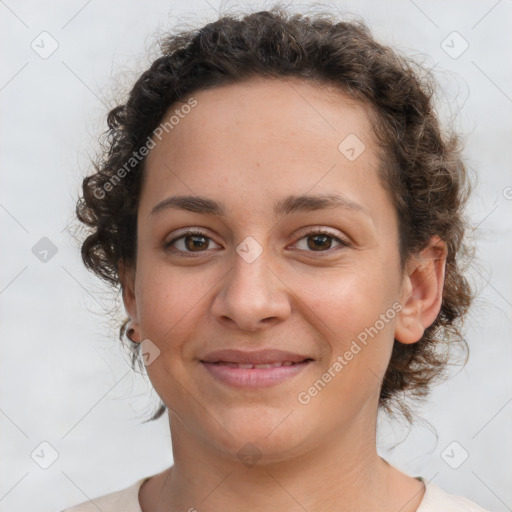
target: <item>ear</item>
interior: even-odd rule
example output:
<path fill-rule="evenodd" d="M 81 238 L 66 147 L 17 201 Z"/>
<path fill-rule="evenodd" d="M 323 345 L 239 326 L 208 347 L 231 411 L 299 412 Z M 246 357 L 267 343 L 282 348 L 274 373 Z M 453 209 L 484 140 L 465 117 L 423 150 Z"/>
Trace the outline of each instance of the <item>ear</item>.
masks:
<path fill-rule="evenodd" d="M 427 247 L 409 259 L 404 272 L 401 299 L 402 309 L 398 314 L 395 326 L 395 339 L 402 343 L 409 344 L 419 341 L 423 335 L 426 328 L 434 322 L 441 309 L 447 251 L 446 243 L 437 236 L 433 236 Z"/>
<path fill-rule="evenodd" d="M 118 270 L 119 280 L 121 284 L 123 301 L 126 310 L 132 321 L 132 327 L 138 329 L 138 317 L 135 296 L 135 270 L 132 265 L 126 265 L 121 259 L 118 263 Z"/>

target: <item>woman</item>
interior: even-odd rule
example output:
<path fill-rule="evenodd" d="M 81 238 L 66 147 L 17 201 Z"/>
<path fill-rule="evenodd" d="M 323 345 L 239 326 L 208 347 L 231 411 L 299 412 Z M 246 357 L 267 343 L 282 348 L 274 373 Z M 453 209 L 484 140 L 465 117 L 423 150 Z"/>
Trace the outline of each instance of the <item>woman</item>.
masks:
<path fill-rule="evenodd" d="M 458 328 L 471 302 L 471 291 L 458 266 L 464 231 L 462 210 L 469 189 L 455 136 L 443 136 L 431 103 L 431 86 L 409 62 L 375 41 L 363 23 L 341 22 L 322 15 L 303 17 L 277 6 L 269 11 L 222 18 L 195 31 L 166 37 L 161 55 L 134 85 L 127 102 L 108 113 L 109 139 L 95 173 L 85 179 L 76 214 L 91 229 L 81 248 L 85 265 L 121 290 L 128 317 L 119 334 L 130 339 L 163 403 L 153 420 L 168 410 L 174 459 L 172 468 L 140 480 L 128 488 L 67 510 L 75 512 L 106 511 L 377 510 L 384 512 L 483 511 L 466 498 L 449 494 L 430 482 L 404 474 L 377 454 L 376 423 L 379 408 L 390 413 L 397 405 L 410 422 L 411 412 L 396 398 L 401 392 L 421 398 L 447 365 L 442 344 L 464 344 Z"/>

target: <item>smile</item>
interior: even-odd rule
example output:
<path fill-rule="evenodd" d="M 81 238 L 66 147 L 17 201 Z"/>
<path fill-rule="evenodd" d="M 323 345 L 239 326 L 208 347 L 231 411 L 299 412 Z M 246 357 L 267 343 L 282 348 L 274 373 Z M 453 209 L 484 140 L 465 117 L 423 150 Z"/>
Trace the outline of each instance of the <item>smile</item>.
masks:
<path fill-rule="evenodd" d="M 301 362 L 283 361 L 279 361 L 271 363 L 259 364 L 225 362 L 221 361 L 217 362 L 211 362 L 201 361 L 201 364 L 215 380 L 227 385 L 240 388 L 260 388 L 273 386 L 288 380 L 302 372 L 312 361 L 312 359 L 307 359 Z"/>
<path fill-rule="evenodd" d="M 290 361 L 286 361 L 263 364 L 238 363 L 219 361 L 221 362 L 213 363 L 214 364 L 225 365 L 234 368 L 240 368 L 249 369 L 253 368 L 262 369 L 274 368 L 284 366 L 290 366 L 297 363 Z"/>

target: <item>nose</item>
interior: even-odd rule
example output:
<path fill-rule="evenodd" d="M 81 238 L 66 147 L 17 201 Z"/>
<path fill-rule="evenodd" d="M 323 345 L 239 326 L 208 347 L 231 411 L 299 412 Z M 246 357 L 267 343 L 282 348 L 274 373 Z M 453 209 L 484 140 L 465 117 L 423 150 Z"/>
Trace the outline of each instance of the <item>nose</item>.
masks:
<path fill-rule="evenodd" d="M 211 311 L 217 321 L 228 327 L 246 331 L 258 331 L 284 321 L 291 313 L 290 295 L 289 289 L 272 268 L 264 250 L 257 259 L 249 263 L 237 253 L 234 254 L 233 268 L 225 275 L 222 286 L 216 295 L 212 304 Z"/>

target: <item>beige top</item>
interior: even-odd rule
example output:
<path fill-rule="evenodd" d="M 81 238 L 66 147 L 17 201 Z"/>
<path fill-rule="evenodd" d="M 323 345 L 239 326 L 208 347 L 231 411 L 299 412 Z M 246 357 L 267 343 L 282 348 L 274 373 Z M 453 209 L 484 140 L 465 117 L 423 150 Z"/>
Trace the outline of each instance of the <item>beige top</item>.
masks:
<path fill-rule="evenodd" d="M 143 483 L 151 477 L 146 477 L 139 480 L 126 489 L 122 490 L 103 496 L 64 510 L 61 512 L 98 512 L 99 509 L 103 512 L 142 512 L 138 499 L 139 490 Z M 419 507 L 416 512 L 489 512 L 470 500 L 464 497 L 447 493 L 432 482 L 427 482 L 421 477 L 415 477 L 425 482 L 426 487 L 424 495 Z"/>

